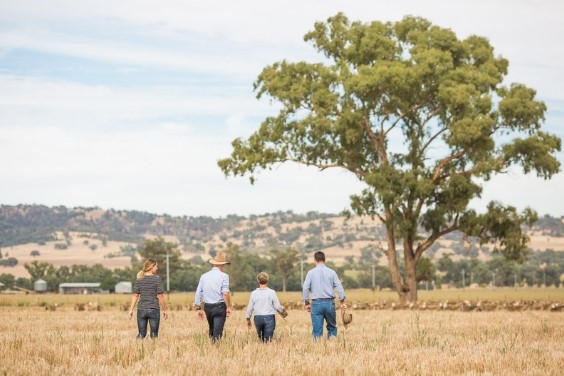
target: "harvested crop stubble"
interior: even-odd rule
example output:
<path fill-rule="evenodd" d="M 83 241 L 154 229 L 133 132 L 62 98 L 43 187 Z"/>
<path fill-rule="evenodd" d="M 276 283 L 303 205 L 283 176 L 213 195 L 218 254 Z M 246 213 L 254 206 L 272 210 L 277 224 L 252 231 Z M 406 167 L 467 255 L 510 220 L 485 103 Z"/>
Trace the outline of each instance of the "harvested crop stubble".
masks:
<path fill-rule="evenodd" d="M 169 319 L 161 322 L 160 338 L 156 341 L 135 339 L 137 324 L 118 309 L 110 311 L 46 311 L 40 307 L 26 308 L 2 307 L 0 325 L 0 374 L 17 375 L 77 374 L 90 375 L 114 375 L 140 373 L 151 370 L 151 374 L 204 374 L 278 375 L 285 374 L 308 375 L 339 375 L 376 374 L 380 375 L 415 374 L 427 375 L 448 374 L 493 374 L 516 375 L 528 374 L 557 375 L 564 367 L 564 351 L 562 345 L 564 322 L 561 312 L 539 311 L 511 312 L 503 311 L 483 312 L 433 311 L 354 311 L 355 320 L 347 329 L 339 326 L 339 335 L 335 340 L 312 342 L 309 315 L 303 311 L 290 311 L 287 321 L 278 320 L 273 344 L 261 344 L 253 330 L 247 330 L 243 311 L 237 311 L 227 322 L 224 340 L 214 346 L 207 338 L 207 324 L 196 319 L 193 311 L 173 311 Z"/>

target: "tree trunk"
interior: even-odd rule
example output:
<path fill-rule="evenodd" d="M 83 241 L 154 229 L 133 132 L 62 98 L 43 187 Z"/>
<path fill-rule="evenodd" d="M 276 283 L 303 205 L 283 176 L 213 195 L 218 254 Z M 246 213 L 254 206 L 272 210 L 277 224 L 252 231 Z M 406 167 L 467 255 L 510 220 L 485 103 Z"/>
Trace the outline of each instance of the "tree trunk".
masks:
<path fill-rule="evenodd" d="M 286 289 L 287 277 L 284 276 L 282 279 L 283 287 L 283 292 L 286 292 Z"/>
<path fill-rule="evenodd" d="M 407 286 L 409 291 L 405 294 L 408 302 L 413 302 L 417 301 L 417 289 L 416 266 L 416 262 L 414 257 L 410 249 L 405 246 L 404 252 L 406 268 L 407 280 Z"/>
<path fill-rule="evenodd" d="M 401 303 L 405 303 L 407 298 L 406 295 L 406 287 L 403 282 L 399 269 L 397 261 L 397 255 L 393 226 L 386 223 L 387 231 L 387 241 L 388 247 L 387 254 L 389 265 L 389 269 L 393 285 L 399 297 Z"/>

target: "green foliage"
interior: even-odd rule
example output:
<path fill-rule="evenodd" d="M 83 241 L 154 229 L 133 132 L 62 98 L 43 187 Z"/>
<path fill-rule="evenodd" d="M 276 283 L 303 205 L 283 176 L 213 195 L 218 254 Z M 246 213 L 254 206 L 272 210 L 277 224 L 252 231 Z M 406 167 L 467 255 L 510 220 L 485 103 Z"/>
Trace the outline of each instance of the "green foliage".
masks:
<path fill-rule="evenodd" d="M 522 230 L 521 226 L 527 225 L 531 228 L 537 219 L 536 213 L 529 209 L 525 210 L 520 216 L 514 207 L 504 207 L 497 203 L 493 202 L 488 205 L 488 209 L 486 213 L 482 215 L 477 215 L 473 210 L 468 210 L 460 221 L 460 228 L 464 233 L 479 238 L 481 245 L 488 243 L 492 244 L 494 253 L 500 253 L 508 260 L 513 260 L 522 263 L 525 259 L 528 249 L 528 244 L 529 238 Z"/>
<path fill-rule="evenodd" d="M 228 242 L 226 252 L 227 259 L 232 263 L 226 267 L 226 271 L 230 276 L 230 289 L 233 291 L 248 291 L 257 287 L 256 275 L 262 271 L 270 272 L 267 260 L 260 257 L 258 255 L 249 253 L 244 251 L 237 245 Z"/>
<path fill-rule="evenodd" d="M 374 276 L 375 288 L 379 289 L 386 288 L 393 288 L 392 282 L 390 278 L 390 273 L 388 268 L 377 264 L 374 268 Z M 372 267 L 365 267 L 358 276 L 358 287 L 365 288 L 372 288 Z"/>
<path fill-rule="evenodd" d="M 150 258 L 155 259 L 159 267 L 158 275 L 164 276 L 166 272 L 166 258 L 168 253 L 169 261 L 169 271 L 172 275 L 181 268 L 180 253 L 178 249 L 178 244 L 165 241 L 162 237 L 158 237 L 151 240 L 145 240 L 142 245 L 138 250 L 139 255 L 142 257 L 143 261 Z M 142 265 L 140 267 L 141 270 Z"/>
<path fill-rule="evenodd" d="M 549 215 L 545 215 L 538 219 L 534 226 L 535 229 L 543 232 L 543 234 L 558 237 L 564 236 L 564 222 L 562 218 L 554 218 Z"/>
<path fill-rule="evenodd" d="M 0 259 L 0 266 L 5 266 L 12 267 L 18 264 L 18 259 L 14 257 L 7 257 L 9 258 Z"/>
<path fill-rule="evenodd" d="M 0 274 L 0 282 L 4 284 L 5 288 L 10 289 L 12 289 L 15 283 L 15 277 L 11 274 L 4 273 Z"/>
<path fill-rule="evenodd" d="M 304 38 L 326 57 L 325 63 L 276 62 L 262 70 L 254 85 L 258 98 L 267 97 L 281 105 L 278 115 L 265 118 L 258 130 L 246 140 L 235 139 L 230 157 L 219 161 L 218 165 L 226 175 L 249 175 L 252 184 L 257 173 L 279 163 L 291 161 L 321 169 L 340 168 L 353 174 L 367 186 L 361 194 L 351 196 L 351 207 L 355 214 L 377 216 L 385 223 L 389 238 L 389 257 L 395 259 L 396 241 L 402 242 L 409 279 L 408 285 L 402 285 L 397 265 L 391 264 L 395 287 L 402 298 L 411 289 L 410 299 L 415 299 L 416 266 L 424 252 L 439 238 L 457 230 L 479 237 L 483 243 L 493 243 L 497 251 L 510 260 L 523 261 L 528 239 L 522 234 L 521 225 L 531 223 L 535 214 L 530 211 L 519 214 L 512 208 L 497 203 L 489 205 L 487 214 L 479 215 L 468 209 L 469 202 L 481 195 L 480 179 L 487 180 L 517 164 L 525 172 L 548 178 L 560 171 L 560 164 L 555 156 L 561 147 L 560 138 L 540 131 L 547 106 L 535 98 L 535 91 L 521 84 L 502 86 L 509 62 L 496 54 L 486 38 L 473 36 L 460 41 L 451 30 L 441 28 L 422 18 L 406 17 L 397 23 L 351 22 L 340 12 L 325 22 L 318 22 Z M 420 226 L 426 231 L 426 239 L 419 240 Z"/>
<path fill-rule="evenodd" d="M 38 261 L 32 261 L 34 262 L 24 264 L 25 269 L 26 269 L 31 277 L 32 281 L 35 281 L 39 279 L 44 279 L 48 275 L 55 275 L 55 268 L 50 264 L 46 262 Z"/>
<path fill-rule="evenodd" d="M 282 279 L 282 291 L 286 292 L 287 286 L 287 279 L 291 272 L 299 261 L 299 255 L 298 251 L 292 248 L 287 248 L 285 249 L 271 249 L 269 253 L 270 253 L 271 260 L 274 266 L 278 276 Z"/>
<path fill-rule="evenodd" d="M 431 259 L 424 257 L 418 261 L 416 268 L 416 276 L 417 282 L 426 281 L 430 282 L 435 280 L 435 276 L 436 268 Z"/>

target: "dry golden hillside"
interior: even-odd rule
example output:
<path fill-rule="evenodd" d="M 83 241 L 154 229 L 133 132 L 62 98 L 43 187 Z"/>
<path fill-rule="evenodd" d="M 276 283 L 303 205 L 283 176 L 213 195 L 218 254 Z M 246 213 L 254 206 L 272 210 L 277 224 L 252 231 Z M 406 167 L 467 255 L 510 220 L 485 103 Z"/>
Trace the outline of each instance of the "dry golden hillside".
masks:
<path fill-rule="evenodd" d="M 270 217 L 256 217 L 239 221 L 236 226 L 213 233 L 199 241 L 187 241 L 181 237 L 173 235 L 162 236 L 168 241 L 178 243 L 184 260 L 198 255 L 206 259 L 210 250 L 222 250 L 229 242 L 258 253 L 265 253 L 271 248 L 283 246 L 297 247 L 307 252 L 323 249 L 326 253 L 328 260 L 338 265 L 345 263 L 347 257 L 359 258 L 363 249 L 384 250 L 386 246 L 381 225 L 376 219 L 354 217 L 348 220 L 343 217 L 334 217 L 285 223 L 281 223 Z M 3 258 L 14 257 L 19 261 L 15 267 L 0 266 L 0 273 L 10 273 L 17 277 L 29 277 L 23 265 L 37 260 L 50 263 L 56 266 L 79 264 L 89 265 L 100 264 L 108 268 L 123 268 L 131 265 L 131 257 L 120 252 L 123 246 L 137 247 L 137 242 L 102 241 L 99 234 L 76 232 L 64 233 L 58 230 L 55 234 L 58 240 L 45 242 L 45 244 L 31 243 L 16 245 L 2 248 Z M 543 251 L 549 249 L 564 251 L 564 237 L 555 237 L 544 235 L 539 232 L 532 232 L 530 246 L 534 251 Z M 469 256 L 454 252 L 456 247 L 469 247 L 459 241 L 440 239 L 436 244 L 433 256 L 437 258 L 446 253 L 452 253 L 454 260 Z M 103 217 L 103 212 L 93 211 L 89 213 L 91 219 Z M 492 256 L 487 252 L 479 252 L 478 257 L 484 260 Z M 387 260 L 381 252 L 379 260 L 381 265 L 387 265 Z M 147 232 L 143 235 L 147 240 L 156 237 L 154 233 Z M 306 247 L 312 242 L 312 238 L 316 238 L 320 246 Z M 56 244 L 68 244 L 68 249 L 56 249 Z M 162 224 L 166 222 L 157 216 L 153 221 Z M 32 251 L 38 251 L 40 256 L 31 256 Z"/>

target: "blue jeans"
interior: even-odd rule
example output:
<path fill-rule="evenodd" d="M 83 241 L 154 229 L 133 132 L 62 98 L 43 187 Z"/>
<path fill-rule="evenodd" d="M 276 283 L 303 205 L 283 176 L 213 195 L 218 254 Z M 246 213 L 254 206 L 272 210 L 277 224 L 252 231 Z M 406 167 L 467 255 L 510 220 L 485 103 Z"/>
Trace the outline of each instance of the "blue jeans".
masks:
<path fill-rule="evenodd" d="M 254 322 L 257 333 L 259 337 L 263 342 L 267 342 L 271 341 L 273 336 L 276 325 L 275 315 L 274 314 L 270 315 L 254 315 Z"/>
<path fill-rule="evenodd" d="M 137 338 L 142 339 L 146 337 L 147 333 L 147 328 L 149 322 L 150 325 L 150 338 L 157 338 L 159 329 L 160 319 L 160 309 L 137 309 L 137 315 L 138 333 Z"/>
<path fill-rule="evenodd" d="M 312 332 L 314 339 L 318 339 L 322 336 L 323 332 L 323 322 L 325 319 L 328 333 L 328 338 L 332 337 L 337 335 L 336 316 L 336 312 L 334 300 L 317 300 L 311 302 L 311 317 L 313 329 Z"/>
<path fill-rule="evenodd" d="M 209 304 L 204 304 L 204 311 L 208 322 L 209 330 L 209 336 L 212 340 L 214 342 L 218 341 L 222 336 L 225 322 L 226 321 L 227 307 L 225 302 L 219 302 L 221 303 Z"/>

